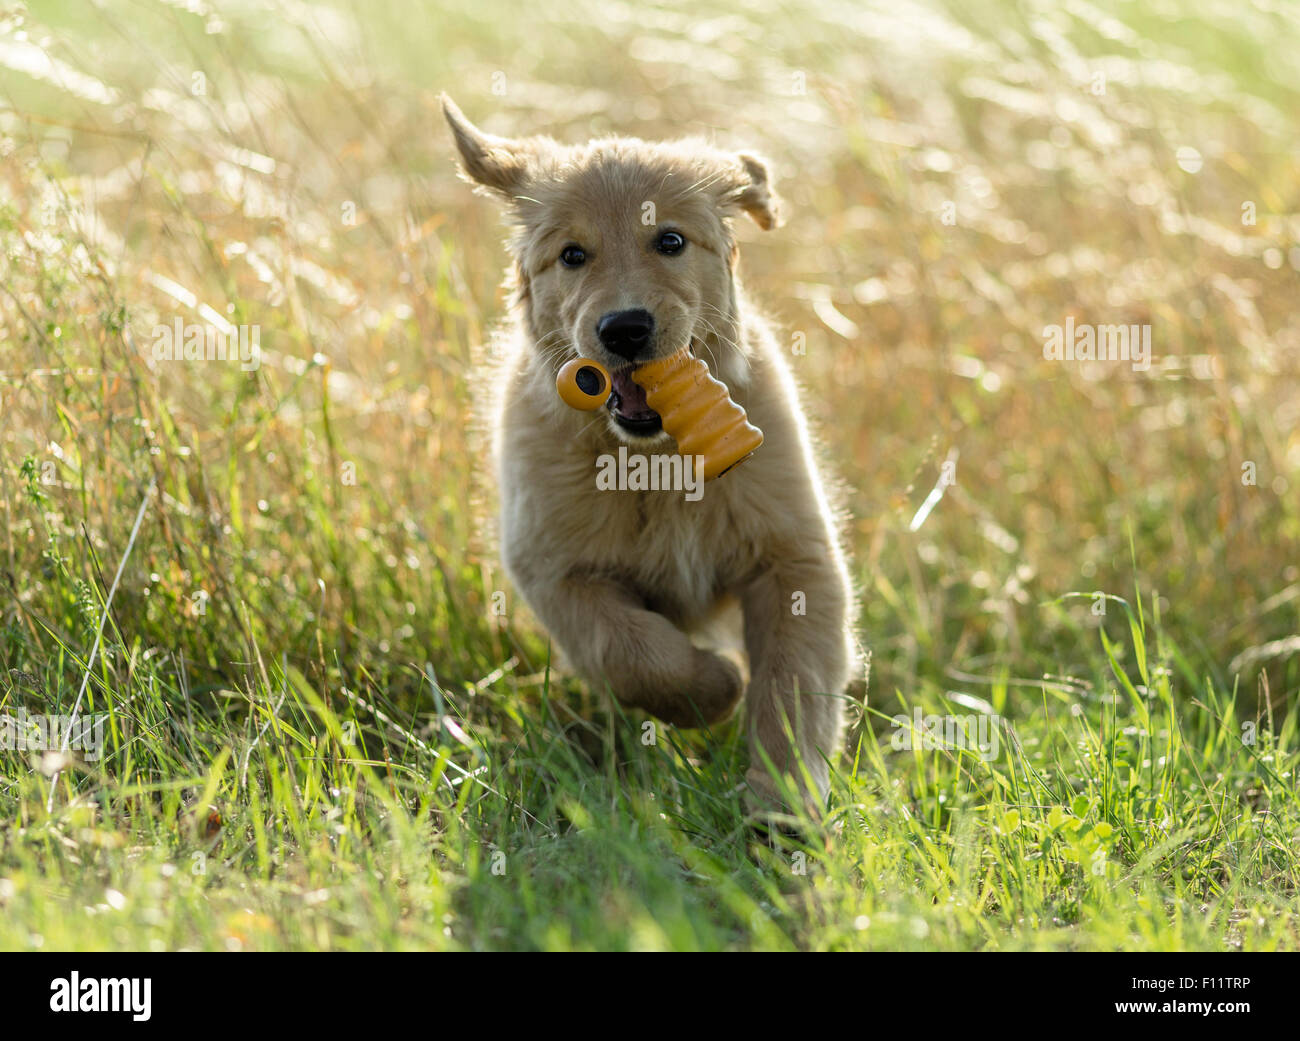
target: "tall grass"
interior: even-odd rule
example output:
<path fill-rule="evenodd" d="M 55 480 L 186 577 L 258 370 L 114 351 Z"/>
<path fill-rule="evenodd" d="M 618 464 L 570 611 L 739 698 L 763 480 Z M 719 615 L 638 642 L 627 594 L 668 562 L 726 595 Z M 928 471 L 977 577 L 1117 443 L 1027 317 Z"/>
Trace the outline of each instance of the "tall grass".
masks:
<path fill-rule="evenodd" d="M 0 709 L 67 713 L 85 683 L 85 710 L 110 718 L 101 760 L 0 751 L 0 946 L 24 948 L 1296 948 L 1296 699 L 1300 684 L 1300 437 L 1296 90 L 1285 74 L 1300 22 L 1284 5 L 853 4 L 554 5 L 526 21 L 497 0 L 458 11 L 395 3 L 290 5 L 250 1 L 215 5 L 45 4 L 5 14 L 0 40 L 0 585 Z M 709 734 L 645 728 L 551 666 L 549 645 L 497 568 L 480 430 L 481 355 L 506 307 L 499 218 L 457 180 L 434 100 L 442 88 L 496 132 L 708 134 L 770 155 L 793 219 L 776 234 L 742 229 L 745 281 L 807 351 L 790 355 L 842 486 L 871 662 L 823 827 L 776 849 L 749 834 L 739 809 L 745 750 L 735 724 Z M 1150 323 L 1151 370 L 1045 361 L 1044 325 Z M 262 366 L 153 361 L 153 327 L 176 320 L 260 328 Z M 897 745 L 894 715 L 1001 718 L 997 755 Z M 947 461 L 957 477 L 922 524 L 911 527 Z M 105 599 L 145 498 L 145 517 L 109 611 Z"/>

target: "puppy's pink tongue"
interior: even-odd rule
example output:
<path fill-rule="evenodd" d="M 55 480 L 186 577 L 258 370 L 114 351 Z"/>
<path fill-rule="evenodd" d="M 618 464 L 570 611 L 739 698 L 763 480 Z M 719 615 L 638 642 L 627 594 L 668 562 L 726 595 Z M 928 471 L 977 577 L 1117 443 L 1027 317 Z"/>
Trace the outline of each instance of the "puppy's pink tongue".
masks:
<path fill-rule="evenodd" d="M 611 403 L 614 410 L 626 418 L 635 420 L 650 419 L 658 416 L 647 404 L 645 390 L 631 379 L 631 368 L 626 368 L 611 374 L 612 389 L 618 400 Z"/>

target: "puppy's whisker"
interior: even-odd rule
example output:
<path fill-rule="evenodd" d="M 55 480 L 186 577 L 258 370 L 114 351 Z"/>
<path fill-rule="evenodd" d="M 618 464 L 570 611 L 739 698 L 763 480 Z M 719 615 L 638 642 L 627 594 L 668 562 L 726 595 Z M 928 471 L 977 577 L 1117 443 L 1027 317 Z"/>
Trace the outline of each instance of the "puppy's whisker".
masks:
<path fill-rule="evenodd" d="M 590 422 L 582 427 L 578 433 L 579 437 L 586 434 L 587 431 L 597 424 L 604 421 L 604 416 L 600 415 L 598 411 L 597 416 Z"/>
<path fill-rule="evenodd" d="M 577 353 L 576 348 L 565 330 L 557 329 L 542 336 L 536 344 L 543 362 L 548 366 L 557 361 L 563 360 L 568 355 Z"/>
<path fill-rule="evenodd" d="M 711 322 L 706 315 L 701 315 L 699 321 L 706 325 L 720 343 L 737 351 L 743 353 L 741 346 L 737 340 L 725 333 Z M 735 328 L 735 321 L 733 317 L 724 313 L 716 307 L 712 309 L 719 319 L 729 328 Z"/>
<path fill-rule="evenodd" d="M 723 335 L 707 318 L 701 317 L 697 320 L 721 342 L 737 350 L 739 346 L 733 341 Z M 708 353 L 711 363 L 711 369 L 717 374 L 720 363 L 712 347 L 703 338 L 695 338 Z"/>

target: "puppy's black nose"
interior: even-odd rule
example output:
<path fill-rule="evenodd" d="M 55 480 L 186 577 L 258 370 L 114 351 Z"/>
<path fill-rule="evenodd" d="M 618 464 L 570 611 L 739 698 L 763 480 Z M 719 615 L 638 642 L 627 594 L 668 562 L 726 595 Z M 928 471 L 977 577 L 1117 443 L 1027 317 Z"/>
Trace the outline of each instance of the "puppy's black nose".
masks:
<path fill-rule="evenodd" d="M 653 315 L 642 309 L 606 313 L 597 323 L 597 333 L 601 342 L 608 350 L 630 361 L 648 346 L 654 326 Z"/>

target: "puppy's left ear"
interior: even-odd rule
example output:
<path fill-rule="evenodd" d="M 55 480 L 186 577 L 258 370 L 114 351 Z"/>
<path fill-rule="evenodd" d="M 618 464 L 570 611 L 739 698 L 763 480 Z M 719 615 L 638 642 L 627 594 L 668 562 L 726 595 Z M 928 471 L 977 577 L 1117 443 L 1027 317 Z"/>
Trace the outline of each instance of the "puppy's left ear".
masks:
<path fill-rule="evenodd" d="M 744 211 L 764 230 L 770 230 L 780 225 L 783 219 L 782 202 L 770 185 L 768 166 L 764 160 L 750 153 L 741 153 L 736 156 L 739 167 L 728 201 Z"/>

